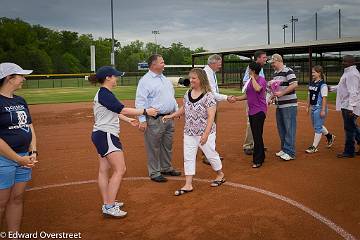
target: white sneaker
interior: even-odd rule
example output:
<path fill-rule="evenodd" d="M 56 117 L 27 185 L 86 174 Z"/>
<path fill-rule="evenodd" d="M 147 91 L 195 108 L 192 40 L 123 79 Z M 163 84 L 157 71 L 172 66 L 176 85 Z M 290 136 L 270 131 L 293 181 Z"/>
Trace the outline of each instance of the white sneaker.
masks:
<path fill-rule="evenodd" d="M 119 208 L 122 208 L 124 205 L 124 203 L 122 202 L 117 201 L 119 200 L 115 200 L 115 205 L 119 206 Z"/>
<path fill-rule="evenodd" d="M 127 214 L 127 212 L 123 211 L 116 205 L 115 206 L 109 209 L 106 209 L 104 205 L 102 208 L 102 212 L 105 217 L 122 218 L 126 216 Z"/>
<path fill-rule="evenodd" d="M 115 206 L 119 206 L 117 207 L 121 208 L 125 205 L 124 204 L 123 202 L 119 202 L 118 200 L 115 200 L 115 204 L 114 202 Z M 102 210 L 103 212 L 105 208 L 105 204 L 103 204 L 102 206 Z"/>
<path fill-rule="evenodd" d="M 279 157 L 285 161 L 288 161 L 293 160 L 295 159 L 286 153 L 285 153 Z"/>
<path fill-rule="evenodd" d="M 282 155 L 287 154 L 281 150 L 275 154 L 277 157 L 281 157 Z"/>

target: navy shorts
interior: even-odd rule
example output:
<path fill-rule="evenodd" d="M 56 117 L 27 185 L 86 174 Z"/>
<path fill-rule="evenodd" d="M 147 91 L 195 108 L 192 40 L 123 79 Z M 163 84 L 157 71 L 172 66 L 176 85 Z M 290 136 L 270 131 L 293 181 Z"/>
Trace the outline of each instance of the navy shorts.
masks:
<path fill-rule="evenodd" d="M 18 163 L 3 156 L 0 156 L 0 190 L 2 189 L 6 189 L 10 188 L 15 184 L 21 182 L 27 182 L 31 180 L 32 170 L 31 168 L 21 167 Z M 29 154 L 27 153 L 17 153 L 17 154 L 22 156 L 27 155 Z"/>
<path fill-rule="evenodd" d="M 111 134 L 111 133 L 100 131 L 96 131 L 92 133 L 92 141 L 96 148 L 98 153 L 101 157 L 104 157 L 110 153 L 117 151 L 122 151 L 122 145 L 118 137 Z"/>

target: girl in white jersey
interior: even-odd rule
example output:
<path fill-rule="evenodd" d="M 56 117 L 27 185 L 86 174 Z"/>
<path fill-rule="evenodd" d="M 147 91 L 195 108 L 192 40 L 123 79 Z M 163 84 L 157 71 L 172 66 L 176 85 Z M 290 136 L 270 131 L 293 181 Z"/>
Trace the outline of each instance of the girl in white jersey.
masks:
<path fill-rule="evenodd" d="M 89 81 L 94 85 L 99 83 L 101 86 L 94 98 L 94 114 L 95 122 L 92 134 L 92 141 L 96 148 L 99 155 L 99 169 L 98 182 L 103 201 L 102 210 L 103 215 L 118 218 L 125 217 L 127 213 L 120 209 L 124 204 L 115 200 L 120 186 L 121 181 L 125 173 L 126 169 L 122 147 L 119 137 L 120 128 L 119 125 L 119 119 L 129 122 L 134 126 L 138 125 L 138 121 L 123 115 L 145 115 L 156 116 L 158 111 L 152 108 L 144 109 L 126 108 L 115 96 L 111 91 L 117 84 L 118 77 L 123 75 L 123 73 L 110 66 L 104 66 L 99 68 L 95 75 L 89 76 Z M 113 173 L 110 177 L 109 172 L 111 168 Z"/>

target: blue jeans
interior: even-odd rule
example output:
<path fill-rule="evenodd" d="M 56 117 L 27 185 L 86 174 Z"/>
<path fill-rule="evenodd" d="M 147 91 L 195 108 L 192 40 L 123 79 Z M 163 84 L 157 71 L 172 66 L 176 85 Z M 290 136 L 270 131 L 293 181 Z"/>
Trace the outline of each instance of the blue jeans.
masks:
<path fill-rule="evenodd" d="M 322 132 L 322 130 L 326 116 L 323 119 L 320 115 L 322 108 L 317 106 L 312 106 L 311 113 L 311 117 L 313 128 L 314 126 L 315 133 L 321 134 Z M 327 115 L 328 109 L 326 108 L 325 114 Z"/>
<path fill-rule="evenodd" d="M 295 158 L 295 148 L 297 117 L 297 106 L 292 106 L 294 107 L 278 108 L 276 110 L 276 116 L 278 132 L 280 137 L 281 143 L 281 150 L 289 155 L 294 158 Z"/>
<path fill-rule="evenodd" d="M 354 115 L 350 116 L 349 112 L 351 112 L 349 110 L 345 109 L 341 109 L 343 118 L 345 134 L 345 145 L 343 153 L 344 154 L 353 156 L 355 153 L 355 139 L 359 145 L 360 143 L 360 130 L 356 122 L 358 116 Z"/>

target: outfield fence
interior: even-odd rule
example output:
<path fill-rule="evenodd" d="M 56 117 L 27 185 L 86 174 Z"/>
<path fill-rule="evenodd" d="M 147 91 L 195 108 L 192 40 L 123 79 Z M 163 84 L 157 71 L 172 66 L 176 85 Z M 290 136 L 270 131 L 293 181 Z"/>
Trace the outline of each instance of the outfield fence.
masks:
<path fill-rule="evenodd" d="M 35 75 L 29 75 L 22 88 L 53 88 L 74 87 L 78 87 L 78 88 L 91 86 L 87 78 L 91 73 L 84 73 L 80 74 L 57 74 Z M 239 61 L 227 61 L 224 65 L 224 81 L 222 81 L 222 73 L 218 72 L 217 75 L 218 83 L 221 85 L 241 86 L 245 70 L 249 62 Z M 307 62 L 290 62 L 286 65 L 290 67 L 294 70 L 300 84 L 308 84 L 310 78 L 309 73 L 309 67 Z M 337 84 L 343 72 L 343 70 L 340 64 L 328 63 L 330 64 L 324 64 L 325 80 L 330 84 Z M 119 79 L 118 85 L 125 86 L 136 86 L 141 78 L 145 74 L 144 70 L 143 72 L 129 72 Z M 188 71 L 180 71 L 176 72 L 165 72 L 164 74 L 169 77 L 188 77 Z M 267 80 L 270 80 L 273 72 L 270 65 L 266 65 L 264 68 Z"/>

